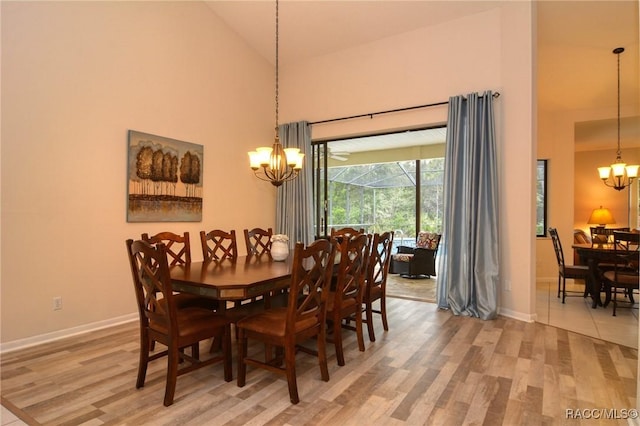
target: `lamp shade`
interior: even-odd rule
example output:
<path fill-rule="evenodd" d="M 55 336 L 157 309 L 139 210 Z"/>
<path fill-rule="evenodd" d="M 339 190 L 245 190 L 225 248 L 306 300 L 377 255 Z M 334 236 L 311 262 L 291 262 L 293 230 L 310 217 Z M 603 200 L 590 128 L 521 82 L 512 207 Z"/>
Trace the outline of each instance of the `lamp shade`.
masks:
<path fill-rule="evenodd" d="M 609 210 L 600 206 L 600 208 L 594 209 L 589 218 L 588 224 L 604 225 L 617 223 Z"/>

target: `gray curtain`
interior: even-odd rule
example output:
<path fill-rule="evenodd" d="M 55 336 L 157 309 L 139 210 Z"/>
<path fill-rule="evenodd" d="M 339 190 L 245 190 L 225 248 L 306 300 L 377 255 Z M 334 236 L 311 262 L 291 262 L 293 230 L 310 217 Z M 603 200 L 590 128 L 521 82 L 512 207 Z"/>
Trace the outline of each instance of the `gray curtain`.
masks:
<path fill-rule="evenodd" d="M 437 299 L 439 308 L 450 309 L 454 314 L 478 317 L 482 319 L 494 319 L 497 314 L 499 274 L 498 255 L 498 226 L 499 220 L 498 189 L 493 104 L 493 96 L 489 90 L 482 95 L 469 93 L 466 99 L 462 96 L 451 97 L 449 102 L 444 175 L 444 207 L 442 251 L 439 263 L 439 276 L 437 282 Z"/>
<path fill-rule="evenodd" d="M 290 248 L 294 247 L 296 242 L 301 242 L 306 245 L 313 241 L 313 208 L 312 191 L 311 142 L 311 127 L 307 121 L 283 124 L 279 128 L 279 136 L 284 148 L 299 148 L 301 153 L 305 153 L 303 167 L 296 179 L 286 182 L 277 189 L 276 214 L 276 233 L 285 234 L 289 237 Z"/>

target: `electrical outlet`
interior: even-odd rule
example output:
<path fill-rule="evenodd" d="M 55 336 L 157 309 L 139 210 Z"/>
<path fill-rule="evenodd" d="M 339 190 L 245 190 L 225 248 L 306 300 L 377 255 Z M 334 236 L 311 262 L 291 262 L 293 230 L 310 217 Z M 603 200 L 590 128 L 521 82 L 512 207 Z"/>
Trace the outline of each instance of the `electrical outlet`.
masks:
<path fill-rule="evenodd" d="M 511 291 L 511 280 L 507 279 L 505 279 L 504 282 L 504 291 Z"/>
<path fill-rule="evenodd" d="M 62 297 L 58 296 L 53 298 L 53 310 L 61 310 L 62 308 Z"/>

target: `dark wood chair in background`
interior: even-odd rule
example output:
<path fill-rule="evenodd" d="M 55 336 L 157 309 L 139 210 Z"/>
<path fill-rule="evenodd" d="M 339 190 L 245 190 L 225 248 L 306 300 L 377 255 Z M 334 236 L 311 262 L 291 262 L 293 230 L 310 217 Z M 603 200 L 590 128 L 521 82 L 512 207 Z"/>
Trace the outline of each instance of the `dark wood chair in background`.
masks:
<path fill-rule="evenodd" d="M 184 232 L 183 236 L 168 231 L 164 231 L 151 236 L 144 232 L 140 238 L 152 245 L 156 245 L 160 243 L 164 244 L 169 267 L 177 265 L 185 265 L 191 263 L 190 237 L 188 232 Z M 174 297 L 177 308 L 192 307 L 199 307 L 212 310 L 218 309 L 218 301 L 208 298 L 186 293 L 177 293 Z"/>
<path fill-rule="evenodd" d="M 148 363 L 166 355 L 168 360 L 164 401 L 165 406 L 172 405 L 178 376 L 214 363 L 222 362 L 226 381 L 232 381 L 232 367 L 230 333 L 230 321 L 225 317 L 210 310 L 194 307 L 178 309 L 175 302 L 169 271 L 165 247 L 161 242 L 154 247 L 144 240 L 127 240 L 126 244 L 133 280 L 139 315 L 140 329 L 140 353 L 136 389 L 144 386 Z M 200 341 L 212 338 L 221 340 L 221 354 L 205 360 L 200 359 L 198 347 Z M 151 345 L 154 341 L 167 346 L 167 350 L 150 355 Z M 178 369 L 180 361 L 189 361 L 189 365 Z M 192 356 L 187 355 L 183 350 L 191 346 Z"/>
<path fill-rule="evenodd" d="M 549 228 L 548 230 L 552 240 L 558 266 L 558 291 L 557 296 L 559 299 L 562 294 L 562 302 L 564 305 L 566 296 L 575 296 L 580 295 L 586 298 L 588 294 L 587 281 L 589 278 L 589 267 L 585 265 L 567 265 L 566 266 L 561 242 L 556 228 Z M 585 288 L 583 292 L 566 291 L 566 279 L 582 280 L 584 284 Z"/>
<path fill-rule="evenodd" d="M 299 400 L 296 375 L 296 352 L 301 351 L 317 355 L 323 381 L 329 380 L 326 352 L 326 303 L 333 270 L 335 251 L 335 244 L 328 240 L 317 240 L 306 247 L 300 242 L 295 246 L 288 306 L 268 309 L 261 313 L 244 318 L 237 323 L 238 331 L 238 370 L 237 383 L 241 388 L 246 384 L 247 365 L 265 369 L 272 372 L 285 375 L 287 379 L 290 399 L 293 404 L 297 404 Z M 248 339 L 258 340 L 264 344 L 265 349 L 277 348 L 275 360 L 268 353 L 263 361 L 248 356 Z M 317 341 L 317 351 L 300 345 L 305 341 L 313 338 Z M 282 354 L 284 354 L 284 367 L 282 367 Z"/>
<path fill-rule="evenodd" d="M 203 257 L 203 261 L 215 261 L 220 262 L 225 260 L 236 261 L 238 256 L 237 245 L 235 230 L 227 231 L 216 229 L 206 233 L 204 231 L 200 231 L 200 235 Z"/>
<path fill-rule="evenodd" d="M 390 231 L 379 234 L 374 234 L 371 244 L 365 281 L 365 291 L 363 297 L 368 335 L 371 342 L 375 341 L 375 335 L 373 323 L 373 314 L 375 313 L 381 316 L 384 331 L 389 330 L 386 309 L 386 285 L 391 259 L 394 233 Z M 379 301 L 380 309 L 374 309 L 374 302 Z"/>
<path fill-rule="evenodd" d="M 271 250 L 271 238 L 273 234 L 272 228 L 268 228 L 267 230 L 260 228 L 254 228 L 250 230 L 246 229 L 244 231 L 245 243 L 247 252 L 247 256 L 256 256 L 269 255 Z"/>
<path fill-rule="evenodd" d="M 639 257 L 640 234 L 635 232 L 619 231 L 613 232 L 614 240 L 614 248 L 615 256 L 622 261 L 614 263 L 613 269 L 605 271 L 603 275 L 605 287 L 606 295 L 604 306 L 607 306 L 611 299 L 613 293 L 613 316 L 616 316 L 616 312 L 618 303 L 617 295 L 621 293 L 625 295 L 631 308 L 635 305 L 634 295 L 634 290 L 640 290 Z"/>
<path fill-rule="evenodd" d="M 596 227 L 590 227 L 590 236 L 592 244 L 612 244 L 614 241 L 614 232 L 619 231 L 627 231 L 631 230 L 627 227 L 609 228 L 602 226 L 598 226 Z"/>
<path fill-rule="evenodd" d="M 336 283 L 334 291 L 330 291 L 327 302 L 327 322 L 331 328 L 330 333 L 330 340 L 334 343 L 338 365 L 343 366 L 345 363 L 342 339 L 342 328 L 356 331 L 359 350 L 364 352 L 364 346 L 362 310 L 365 277 L 369 247 L 368 243 L 369 237 L 365 234 L 361 234 L 348 239 L 344 237 L 341 243 L 334 240 L 341 254 Z M 351 325 L 352 318 L 355 323 L 355 327 Z"/>
<path fill-rule="evenodd" d="M 357 229 L 350 227 L 346 227 L 342 228 L 331 228 L 330 233 L 330 237 L 337 238 L 340 242 L 341 238 L 338 237 L 345 237 L 349 238 L 360 235 L 364 234 L 365 232 L 364 228 Z"/>

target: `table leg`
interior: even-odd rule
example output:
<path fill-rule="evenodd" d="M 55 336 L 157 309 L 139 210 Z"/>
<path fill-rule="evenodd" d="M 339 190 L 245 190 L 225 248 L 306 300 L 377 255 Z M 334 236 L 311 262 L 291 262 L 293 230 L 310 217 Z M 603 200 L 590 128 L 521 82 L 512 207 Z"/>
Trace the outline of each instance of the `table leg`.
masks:
<path fill-rule="evenodd" d="M 600 296 L 601 282 L 599 278 L 598 263 L 596 259 L 590 258 L 588 259 L 589 275 L 586 285 L 588 286 L 590 296 L 592 297 L 592 307 L 594 310 L 598 306 L 603 306 Z"/>

